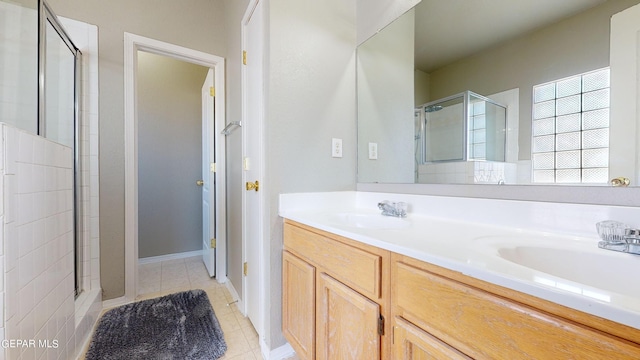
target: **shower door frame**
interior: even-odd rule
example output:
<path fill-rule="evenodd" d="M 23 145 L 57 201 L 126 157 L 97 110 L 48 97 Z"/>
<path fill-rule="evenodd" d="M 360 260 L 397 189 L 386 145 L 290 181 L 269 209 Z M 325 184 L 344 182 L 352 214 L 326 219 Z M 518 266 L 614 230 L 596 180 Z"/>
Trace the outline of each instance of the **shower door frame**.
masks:
<path fill-rule="evenodd" d="M 46 42 L 47 38 L 46 34 L 47 22 L 51 25 L 74 57 L 74 87 L 73 154 L 74 158 L 73 165 L 73 206 L 74 240 L 74 295 L 76 299 L 83 292 L 83 267 L 84 257 L 83 224 L 81 180 L 81 143 L 80 120 L 82 88 L 82 54 L 79 48 L 75 45 L 50 6 L 43 0 L 38 0 L 38 101 L 37 134 L 47 138 L 46 129 Z"/>
<path fill-rule="evenodd" d="M 450 162 L 458 162 L 469 161 L 469 146 L 468 142 L 469 118 L 469 110 L 470 96 L 473 95 L 481 100 L 501 107 L 505 109 L 505 154 L 508 148 L 508 137 L 506 133 L 508 127 L 506 123 L 506 119 L 508 119 L 508 107 L 469 90 L 463 92 L 452 95 L 417 106 L 416 109 L 420 109 L 421 123 L 421 156 L 422 154 L 421 164 L 430 164 Z M 463 140 L 464 151 L 462 153 L 462 159 L 435 160 L 431 161 L 426 161 L 427 152 L 426 141 L 426 130 L 427 132 L 425 109 L 430 106 L 453 100 L 460 97 L 463 98 Z"/>

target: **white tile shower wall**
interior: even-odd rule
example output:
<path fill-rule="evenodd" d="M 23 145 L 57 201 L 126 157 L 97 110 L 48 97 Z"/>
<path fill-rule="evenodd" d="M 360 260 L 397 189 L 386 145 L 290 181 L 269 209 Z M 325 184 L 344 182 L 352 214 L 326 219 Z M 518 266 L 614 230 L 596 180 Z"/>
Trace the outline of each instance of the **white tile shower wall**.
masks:
<path fill-rule="evenodd" d="M 73 160 L 72 149 L 6 125 L 2 125 L 4 161 L 3 181 L 4 225 L 3 247 L 4 271 L 4 340 L 26 339 L 35 341 L 34 346 L 20 347 L 6 347 L 4 356 L 8 359 L 41 359 L 45 353 L 48 358 L 67 358 L 70 351 L 75 351 L 74 285 L 73 230 Z M 74 349 L 67 348 L 69 343 L 73 344 Z"/>

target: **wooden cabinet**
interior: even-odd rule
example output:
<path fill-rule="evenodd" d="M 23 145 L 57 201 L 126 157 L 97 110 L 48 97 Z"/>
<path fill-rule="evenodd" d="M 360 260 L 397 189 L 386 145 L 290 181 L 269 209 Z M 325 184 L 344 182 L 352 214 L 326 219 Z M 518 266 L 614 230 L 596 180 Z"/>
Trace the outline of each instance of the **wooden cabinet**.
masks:
<path fill-rule="evenodd" d="M 640 359 L 640 330 L 594 316 L 548 301 L 467 276 L 463 274 L 287 220 L 284 229 L 283 278 L 283 333 L 301 359 L 421 360 L 429 359 Z"/>
<path fill-rule="evenodd" d="M 460 274 L 409 258 L 393 254 L 392 259 L 392 312 L 397 318 L 395 332 L 408 322 L 419 329 L 427 339 L 437 339 L 442 348 L 450 347 L 460 353 L 475 359 L 640 359 L 640 345 L 631 341 L 639 331 L 628 327 L 625 339 L 598 330 L 604 320 L 566 308 L 560 310 L 557 304 L 552 304 L 530 296 L 464 276 Z M 394 349 L 395 359 L 406 359 L 401 349 Z M 450 359 L 450 353 L 427 358 Z M 398 343 L 398 338 L 394 338 L 394 347 L 407 346 Z"/>
<path fill-rule="evenodd" d="M 309 264 L 298 258 L 285 250 L 283 254 L 283 285 L 283 318 L 282 318 L 284 334 L 301 359 L 312 359 L 315 353 L 315 268 Z"/>
<path fill-rule="evenodd" d="M 390 350 L 388 337 L 384 335 L 390 328 L 390 324 L 384 324 L 389 312 L 389 263 L 390 255 L 388 251 L 366 245 L 290 221 L 286 221 L 284 229 L 283 278 L 283 334 L 301 359 L 364 359 L 368 360 L 388 359 Z"/>
<path fill-rule="evenodd" d="M 380 316 L 380 308 L 378 304 L 324 273 L 319 276 L 317 303 L 317 327 L 316 331 L 317 347 L 316 358 L 320 360 L 345 359 L 380 359 L 380 335 L 378 331 L 378 324 Z"/>

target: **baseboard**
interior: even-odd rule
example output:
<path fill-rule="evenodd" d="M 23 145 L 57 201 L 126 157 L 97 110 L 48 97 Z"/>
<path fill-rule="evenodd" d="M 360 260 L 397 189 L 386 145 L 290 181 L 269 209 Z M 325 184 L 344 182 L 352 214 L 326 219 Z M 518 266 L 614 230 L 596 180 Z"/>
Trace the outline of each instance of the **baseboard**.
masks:
<path fill-rule="evenodd" d="M 245 316 L 246 316 L 246 314 L 244 304 L 241 298 L 240 298 L 231 281 L 226 281 L 224 284 L 230 293 L 233 299 L 233 300 L 237 302 L 237 307 L 241 314 Z"/>
<path fill-rule="evenodd" d="M 102 305 L 103 309 L 108 309 L 119 306 L 127 304 L 132 302 L 132 300 L 124 296 L 116 298 L 105 300 L 102 301 Z"/>
<path fill-rule="evenodd" d="M 202 250 L 198 250 L 196 251 L 184 252 L 164 255 L 151 257 L 139 258 L 138 260 L 138 264 L 146 264 L 160 262 L 169 260 L 173 260 L 186 258 L 198 256 L 202 256 Z"/>
<path fill-rule="evenodd" d="M 295 351 L 294 350 L 289 343 L 287 343 L 273 350 L 270 350 L 264 341 L 261 338 L 260 343 L 261 353 L 263 358 L 267 360 L 282 360 L 287 359 L 295 355 Z"/>

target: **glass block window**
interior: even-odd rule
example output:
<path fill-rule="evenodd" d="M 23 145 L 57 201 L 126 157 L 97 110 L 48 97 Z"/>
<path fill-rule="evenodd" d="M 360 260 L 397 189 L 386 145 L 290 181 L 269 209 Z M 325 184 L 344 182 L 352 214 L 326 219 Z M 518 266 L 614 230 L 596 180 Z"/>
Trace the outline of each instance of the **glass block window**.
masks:
<path fill-rule="evenodd" d="M 608 183 L 609 149 L 609 84 L 610 72 L 607 68 L 544 84 L 533 87 L 532 153 L 533 183 Z"/>

